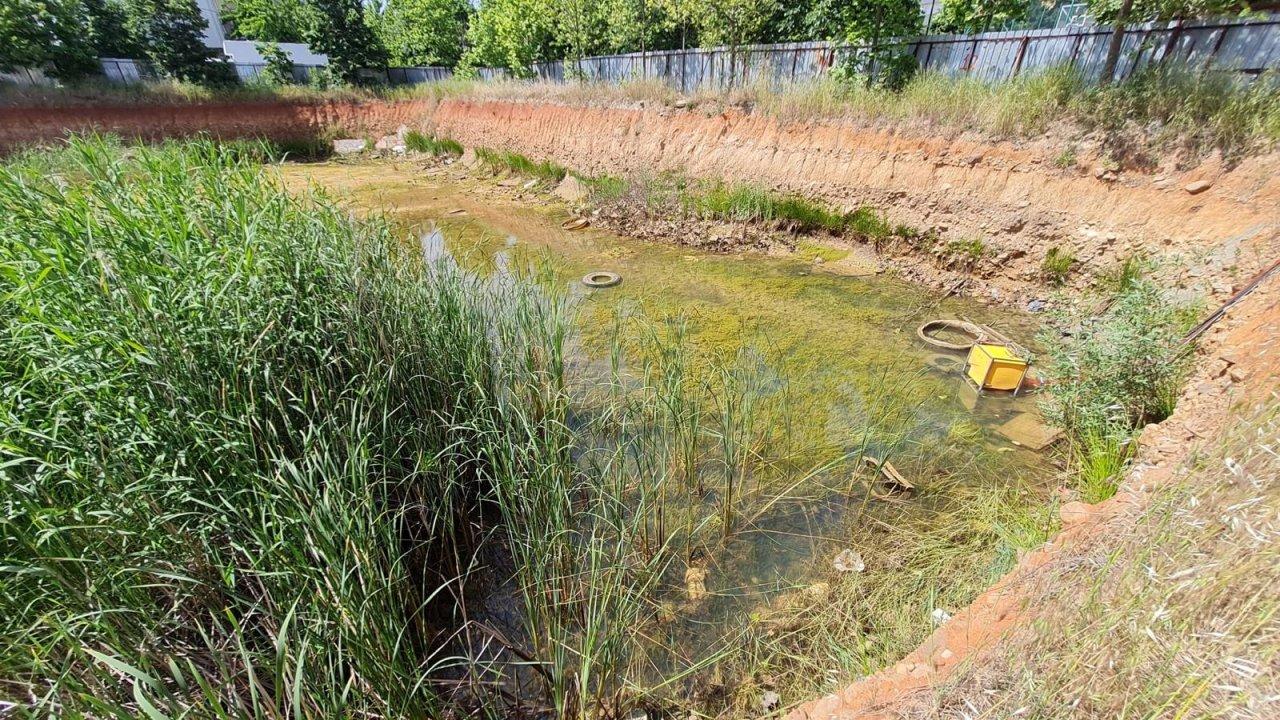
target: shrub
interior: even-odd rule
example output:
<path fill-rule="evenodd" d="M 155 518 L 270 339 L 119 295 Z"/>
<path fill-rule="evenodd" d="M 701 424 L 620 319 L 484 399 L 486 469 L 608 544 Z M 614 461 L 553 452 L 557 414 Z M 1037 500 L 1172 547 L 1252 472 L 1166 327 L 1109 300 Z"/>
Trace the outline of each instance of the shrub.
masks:
<path fill-rule="evenodd" d="M 1093 486 L 1115 475 L 1126 457 L 1128 438 L 1137 427 L 1168 417 L 1190 364 L 1190 353 L 1180 340 L 1192 320 L 1192 309 L 1169 302 L 1154 283 L 1138 279 L 1100 312 L 1076 305 L 1053 313 L 1051 327 L 1064 328 L 1067 332 L 1045 331 L 1041 336 L 1047 362 L 1043 368 L 1052 392 L 1041 405 L 1048 421 L 1066 431 L 1084 470 L 1084 480 Z"/>

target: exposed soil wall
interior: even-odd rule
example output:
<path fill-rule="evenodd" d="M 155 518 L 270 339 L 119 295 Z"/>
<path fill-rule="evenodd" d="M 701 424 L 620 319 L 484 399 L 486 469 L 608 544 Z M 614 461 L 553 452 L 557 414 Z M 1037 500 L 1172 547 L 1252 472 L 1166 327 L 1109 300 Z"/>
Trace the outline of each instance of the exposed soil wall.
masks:
<path fill-rule="evenodd" d="M 746 181 L 817 196 L 842 206 L 873 205 L 884 210 L 894 222 L 937 231 L 947 239 L 981 238 L 991 251 L 979 271 L 990 276 L 984 291 L 998 301 L 1040 293 L 1040 265 L 1049 247 L 1069 248 L 1080 261 L 1074 282 L 1081 285 L 1110 265 L 1138 252 L 1177 260 L 1185 267 L 1169 281 L 1219 297 L 1244 282 L 1277 254 L 1280 223 L 1280 156 L 1253 157 L 1230 169 L 1211 159 L 1191 171 L 1106 172 L 1097 158 L 1082 156 L 1063 169 L 1064 142 L 1044 139 L 1026 143 L 989 142 L 965 135 L 925 135 L 837 122 L 784 123 L 770 117 L 732 112 L 710 116 L 668 109 L 573 107 L 543 104 L 452 100 L 441 103 L 431 116 L 436 132 L 467 144 L 512 149 L 537 158 L 551 158 L 579 172 L 619 174 L 677 171 L 700 177 Z M 909 277 L 938 282 L 927 258 L 903 258 L 896 263 Z"/>
<path fill-rule="evenodd" d="M 277 140 L 303 139 L 340 132 L 345 136 L 364 137 L 394 132 L 401 125 L 416 129 L 430 115 L 429 101 L 382 102 L 275 102 L 202 103 L 163 105 L 98 105 L 78 107 L 42 107 L 28 108 L 0 107 L 0 153 L 11 152 L 33 144 L 54 141 L 70 133 L 95 131 L 148 140 L 187 136 L 204 133 L 222 139 L 261 137 Z"/>

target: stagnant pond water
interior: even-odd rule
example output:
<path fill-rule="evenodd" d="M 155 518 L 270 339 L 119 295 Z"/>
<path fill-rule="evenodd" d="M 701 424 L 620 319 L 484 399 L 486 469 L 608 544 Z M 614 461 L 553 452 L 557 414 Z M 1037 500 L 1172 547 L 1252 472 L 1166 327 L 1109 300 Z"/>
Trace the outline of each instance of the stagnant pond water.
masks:
<path fill-rule="evenodd" d="M 400 161 L 400 163 L 286 165 L 288 183 L 314 182 L 366 208 L 383 212 L 423 241 L 428 251 L 445 251 L 483 273 L 514 263 L 538 262 L 576 295 L 582 360 L 606 364 L 619 316 L 660 323 L 680 316 L 692 357 L 726 357 L 750 348 L 787 389 L 795 411 L 786 421 L 812 452 L 838 454 L 859 442 L 870 418 L 893 425 L 902 442 L 893 449 L 893 462 L 921 491 L 907 499 L 853 491 L 847 474 L 826 475 L 804 485 L 777 484 L 759 494 L 737 531 L 720 547 L 698 559 L 708 593 L 703 600 L 689 603 L 679 567 L 668 593 L 674 619 L 663 627 L 666 646 L 688 649 L 681 662 L 692 662 L 702 650 L 723 642 L 748 618 L 760 619 L 777 597 L 833 582 L 832 559 L 844 548 L 857 545 L 870 572 L 882 566 L 893 583 L 907 575 L 929 594 L 893 637 L 905 643 L 927 629 L 929 608 L 962 601 L 975 589 L 951 587 L 952 577 L 921 577 L 948 564 L 913 567 L 920 523 L 995 523 L 963 505 L 986 502 L 994 491 L 1030 507 L 1041 506 L 1053 464 L 998 433 L 995 428 L 1022 413 L 1035 413 L 1035 399 L 976 395 L 961 377 L 963 357 L 924 345 L 914 333 L 921 321 L 938 317 L 964 317 L 992 325 L 1017 340 L 1030 341 L 1036 326 L 1031 317 L 961 299 L 943 299 L 932 291 L 883 275 L 855 277 L 838 272 L 840 252 L 820 251 L 826 262 L 814 263 L 813 252 L 777 257 L 754 253 L 715 254 L 674 246 L 622 238 L 597 229 L 563 231 L 564 210 L 512 199 L 489 183 Z M 974 577 L 992 580 L 1012 563 L 1013 547 L 985 553 Z M 591 291 L 580 284 L 583 274 L 598 270 L 617 272 L 624 280 L 616 287 Z M 884 639 L 883 657 L 900 650 Z M 881 533 L 868 549 L 870 530 Z"/>

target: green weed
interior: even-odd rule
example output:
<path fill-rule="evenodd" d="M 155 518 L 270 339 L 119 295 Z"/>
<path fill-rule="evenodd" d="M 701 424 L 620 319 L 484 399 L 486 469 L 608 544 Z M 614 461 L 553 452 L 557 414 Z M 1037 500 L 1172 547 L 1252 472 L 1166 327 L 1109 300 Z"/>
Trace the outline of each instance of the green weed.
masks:
<path fill-rule="evenodd" d="M 508 151 L 501 151 L 484 148 L 476 148 L 477 158 L 496 171 L 507 171 L 536 178 L 546 182 L 557 183 L 565 177 L 567 170 L 562 166 L 549 160 L 535 161 L 521 154 Z"/>
<path fill-rule="evenodd" d="M 463 154 L 464 150 L 463 146 L 455 140 L 426 135 L 417 131 L 410 131 L 405 136 L 405 145 L 408 150 L 429 154 L 435 156 L 447 155 L 452 156 L 459 156 Z"/>
<path fill-rule="evenodd" d="M 1041 276 L 1055 285 L 1061 285 L 1077 261 L 1074 254 L 1055 245 L 1048 250 L 1041 264 Z"/>

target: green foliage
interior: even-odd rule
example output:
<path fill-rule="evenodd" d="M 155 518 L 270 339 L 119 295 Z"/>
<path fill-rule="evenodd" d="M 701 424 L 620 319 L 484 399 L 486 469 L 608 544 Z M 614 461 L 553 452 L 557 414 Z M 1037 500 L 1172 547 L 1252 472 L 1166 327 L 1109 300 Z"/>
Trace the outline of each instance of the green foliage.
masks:
<path fill-rule="evenodd" d="M 275 43 L 259 43 L 254 46 L 264 59 L 266 66 L 259 75 L 259 79 L 267 84 L 280 86 L 294 84 L 294 64 L 288 52 Z"/>
<path fill-rule="evenodd" d="M 127 13 L 123 0 L 84 0 L 88 21 L 89 41 L 98 57 L 115 58 L 145 58 L 145 48 L 140 45 L 127 28 Z"/>
<path fill-rule="evenodd" d="M 1251 3 L 1245 0 L 1133 0 L 1127 16 L 1127 24 L 1136 24 L 1156 20 L 1166 20 L 1178 18 L 1197 18 L 1241 14 L 1248 11 Z M 1089 13 L 1102 24 L 1114 23 L 1124 0 L 1087 0 Z"/>
<path fill-rule="evenodd" d="M 204 44 L 203 33 L 207 25 L 194 0 L 125 0 L 127 17 L 126 26 L 130 33 L 145 50 L 147 57 L 159 72 L 182 81 L 205 82 L 218 79 L 218 69 L 212 59 L 212 51 Z"/>
<path fill-rule="evenodd" d="M 1060 285 L 1065 279 L 1076 262 L 1076 258 L 1070 251 L 1054 246 L 1048 250 L 1041 264 L 1041 276 L 1055 285 Z"/>
<path fill-rule="evenodd" d="M 371 23 L 378 38 L 387 52 L 389 64 L 399 66 L 455 66 L 461 58 L 467 26 L 472 9 L 467 0 L 390 0 L 378 11 L 373 9 Z"/>
<path fill-rule="evenodd" d="M 696 21 L 699 34 L 699 44 L 706 46 L 721 46 L 736 47 L 757 42 L 763 42 L 768 36 L 769 23 L 779 6 L 778 0 L 710 0 L 702 4 Z"/>
<path fill-rule="evenodd" d="M 857 0 L 843 5 L 839 15 L 844 27 L 844 37 L 847 44 L 864 47 L 847 57 L 838 70 L 837 76 L 862 79 L 867 86 L 878 85 L 892 89 L 902 88 L 916 72 L 916 62 L 907 45 L 893 45 L 888 42 L 895 38 L 910 38 L 921 32 L 921 11 L 919 3 L 911 0 Z"/>
<path fill-rule="evenodd" d="M 273 43 L 304 42 L 308 35 L 308 29 L 319 21 L 315 7 L 305 0 L 236 0 L 224 7 L 223 17 L 232 24 L 231 37 Z"/>
<path fill-rule="evenodd" d="M 1127 292 L 1136 286 L 1141 279 L 1148 273 L 1151 263 L 1146 257 L 1140 254 L 1136 254 L 1128 257 L 1118 265 L 1100 275 L 1101 286 L 1104 290 L 1113 294 L 1121 294 Z"/>
<path fill-rule="evenodd" d="M 316 22 L 308 28 L 306 40 L 313 50 L 328 56 L 330 68 L 346 83 L 358 83 L 360 69 L 381 67 L 385 64 L 386 54 L 375 35 L 366 22 L 361 0 L 309 0 L 316 13 Z"/>
<path fill-rule="evenodd" d="M 83 6 L 75 0 L 5 0 L 0 6 L 0 71 L 10 71 L 20 68 L 47 69 L 53 76 L 66 79 L 78 79 L 96 70 L 96 62 Z"/>
<path fill-rule="evenodd" d="M 303 703 L 317 716 L 439 716 L 435 698 L 422 681 L 433 646 L 429 629 L 417 622 L 434 584 L 420 573 L 430 544 L 447 535 L 459 477 L 438 458 L 459 439 L 441 414 L 475 401 L 492 378 L 463 369 L 464 359 L 491 352 L 476 294 L 428 274 L 385 225 L 353 222 L 348 211 L 318 198 L 294 199 L 241 148 L 220 149 L 209 143 L 123 150 L 100 141 L 73 141 L 63 154 L 0 168 L 0 212 L 24 222 L 0 224 L 0 459 L 6 542 L 0 589 L 0 668 L 9 689 L 40 686 L 25 701 L 32 716 L 132 716 L 138 702 L 158 708 L 151 716 L 266 716 Z M 416 534 L 401 532 L 424 511 L 438 524 L 413 522 Z M 51 167 L 76 180 L 69 184 L 48 178 Z M 343 697 L 352 681 L 372 691 Z"/>
<path fill-rule="evenodd" d="M 991 252 L 989 247 L 981 237 L 971 237 L 973 238 L 957 239 L 947 242 L 945 249 L 946 254 L 955 262 L 969 268 L 973 267 Z"/>
<path fill-rule="evenodd" d="M 1027 19 L 1031 6 L 1026 0 L 945 0 L 942 10 L 933 20 L 933 30 L 942 33 L 965 34 L 1001 30 L 1010 25 Z"/>
<path fill-rule="evenodd" d="M 1190 354 L 1179 340 L 1192 321 L 1191 309 L 1170 302 L 1153 282 L 1137 279 L 1099 314 L 1094 307 L 1071 306 L 1053 313 L 1051 326 L 1068 332 L 1046 331 L 1040 338 L 1048 361 L 1045 370 L 1052 392 L 1043 406 L 1046 419 L 1086 446 L 1129 433 L 1147 423 L 1163 420 L 1172 410 L 1170 399 L 1175 397 L 1190 365 Z"/>
<path fill-rule="evenodd" d="M 464 151 L 463 146 L 456 141 L 448 138 L 438 138 L 434 136 L 429 136 L 416 131 L 410 131 L 405 136 L 405 145 L 408 150 L 418 152 L 427 153 L 435 156 L 444 155 L 460 156 Z"/>
<path fill-rule="evenodd" d="M 467 30 L 467 49 L 461 64 L 465 67 L 490 66 L 505 67 L 518 77 L 525 77 L 530 73 L 529 66 L 534 62 L 559 58 L 559 48 L 555 36 L 555 6 L 553 0 L 491 0 L 482 4 Z"/>
<path fill-rule="evenodd" d="M 843 232 L 849 225 L 851 216 L 836 212 L 822 204 L 794 194 L 780 194 L 754 185 L 717 183 L 707 187 L 688 188 L 683 194 L 682 201 L 686 211 L 701 216 L 736 222 L 776 222 L 801 231 L 826 230 L 832 232 Z"/>
<path fill-rule="evenodd" d="M 1073 103 L 1073 114 L 1085 124 L 1118 136 L 1133 126 L 1147 128 L 1155 143 L 1163 145 L 1176 144 L 1198 153 L 1214 147 L 1232 160 L 1247 151 L 1280 143 L 1280 94 L 1277 90 L 1277 76 L 1273 73 L 1265 74 L 1246 84 L 1226 74 L 1192 72 L 1182 68 L 1156 68 L 1141 71 L 1123 82 L 1097 87 L 1083 88 Z"/>
<path fill-rule="evenodd" d="M 565 176 L 568 170 L 551 160 L 535 161 L 521 154 L 508 151 L 497 151 L 486 148 L 476 148 L 477 158 L 496 171 L 504 170 L 519 174 L 530 176 L 549 182 L 560 182 Z"/>

